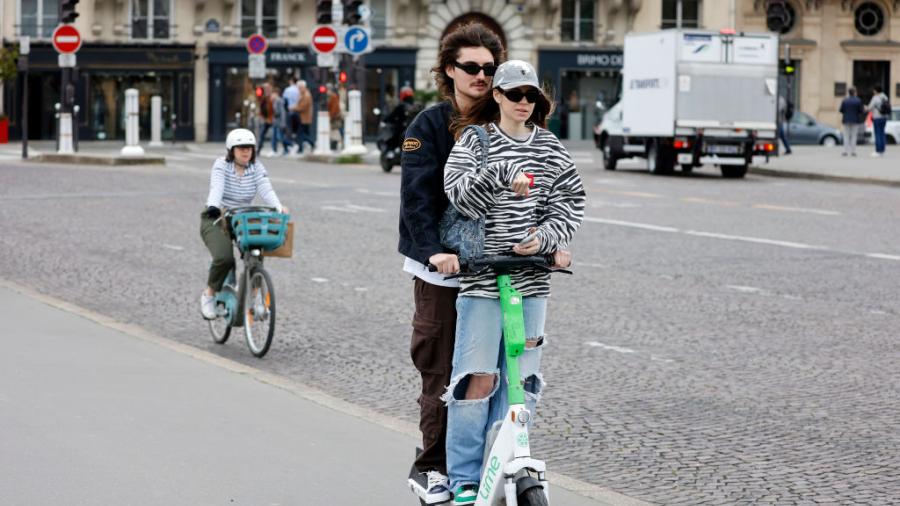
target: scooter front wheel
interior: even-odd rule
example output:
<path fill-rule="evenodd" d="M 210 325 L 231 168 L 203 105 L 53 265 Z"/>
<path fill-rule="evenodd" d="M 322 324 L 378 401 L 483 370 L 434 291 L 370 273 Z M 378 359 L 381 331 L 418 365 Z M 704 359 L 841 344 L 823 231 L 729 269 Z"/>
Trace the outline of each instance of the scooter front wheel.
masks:
<path fill-rule="evenodd" d="M 548 506 L 549 504 L 543 490 L 543 488 L 538 486 L 526 490 L 521 494 L 517 498 L 519 506 Z"/>

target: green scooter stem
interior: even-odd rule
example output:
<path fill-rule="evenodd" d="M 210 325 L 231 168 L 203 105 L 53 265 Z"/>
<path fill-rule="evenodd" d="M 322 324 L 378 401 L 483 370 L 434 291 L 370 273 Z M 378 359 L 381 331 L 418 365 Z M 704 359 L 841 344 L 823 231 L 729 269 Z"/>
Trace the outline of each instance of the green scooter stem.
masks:
<path fill-rule="evenodd" d="M 508 393 L 508 401 L 510 406 L 525 403 L 524 389 L 520 377 L 518 358 L 524 352 L 526 341 L 522 300 L 522 296 L 511 284 L 509 274 L 502 274 L 497 277 L 503 321 L 503 334 L 506 354 Z"/>

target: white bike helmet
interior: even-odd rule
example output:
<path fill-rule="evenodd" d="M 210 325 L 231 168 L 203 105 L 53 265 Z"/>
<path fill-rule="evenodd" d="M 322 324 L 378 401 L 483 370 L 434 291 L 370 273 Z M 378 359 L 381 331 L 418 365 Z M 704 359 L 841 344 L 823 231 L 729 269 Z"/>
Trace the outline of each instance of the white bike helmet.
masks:
<path fill-rule="evenodd" d="M 241 128 L 232 130 L 227 136 L 226 141 L 226 149 L 229 150 L 236 146 L 249 146 L 256 147 L 257 143 L 255 135 L 251 131 Z"/>

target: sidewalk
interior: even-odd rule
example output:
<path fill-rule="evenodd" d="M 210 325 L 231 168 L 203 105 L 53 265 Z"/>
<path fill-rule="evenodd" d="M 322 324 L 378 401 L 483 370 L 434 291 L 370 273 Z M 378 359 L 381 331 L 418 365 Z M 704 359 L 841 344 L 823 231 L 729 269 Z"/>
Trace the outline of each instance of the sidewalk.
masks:
<path fill-rule="evenodd" d="M 763 175 L 869 183 L 893 186 L 900 186 L 900 146 L 888 146 L 883 157 L 870 157 L 875 145 L 868 144 L 857 147 L 858 157 L 842 157 L 842 146 L 831 147 L 817 146 L 796 146 L 792 148 L 794 154 L 772 158 L 768 164 L 759 164 L 751 168 L 749 172 Z"/>
<path fill-rule="evenodd" d="M 409 424 L 358 408 L 288 380 L 164 339 L 0 281 L 0 316 L 5 321 L 0 362 L 0 504 L 257 505 L 374 505 L 419 504 L 404 486 L 416 439 L 407 433 Z M 552 490 L 555 505 L 637 504 L 609 491 L 599 503 L 555 486 Z"/>

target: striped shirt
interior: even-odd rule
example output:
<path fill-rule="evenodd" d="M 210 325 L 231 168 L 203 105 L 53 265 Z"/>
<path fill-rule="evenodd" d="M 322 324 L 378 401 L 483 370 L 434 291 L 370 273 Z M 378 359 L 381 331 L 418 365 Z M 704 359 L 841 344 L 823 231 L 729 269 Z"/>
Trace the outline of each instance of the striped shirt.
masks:
<path fill-rule="evenodd" d="M 474 130 L 466 130 L 452 149 L 445 167 L 445 190 L 451 203 L 462 213 L 472 218 L 485 214 L 485 255 L 512 254 L 512 247 L 527 236 L 529 228 L 536 227 L 540 245 L 539 254 L 549 254 L 567 247 L 583 219 L 586 196 L 572 158 L 554 134 L 537 126 L 525 140 L 514 140 L 494 125 L 487 125 L 490 142 L 487 167 L 479 173 L 477 169 L 481 158 L 481 144 Z M 525 296 L 546 297 L 550 295 L 550 274 L 526 267 L 511 274 L 512 284 Z M 494 273 L 460 279 L 461 295 L 492 298 L 499 296 Z M 509 189 L 512 182 L 521 171 L 534 175 L 534 186 L 527 197 L 519 197 Z"/>
<path fill-rule="evenodd" d="M 274 207 L 280 211 L 282 206 L 271 184 L 264 166 L 259 162 L 251 163 L 244 171 L 243 176 L 238 176 L 233 162 L 226 162 L 224 158 L 217 158 L 212 168 L 210 180 L 210 188 L 206 205 L 221 208 L 229 208 L 250 205 L 257 195 L 269 206 Z"/>

